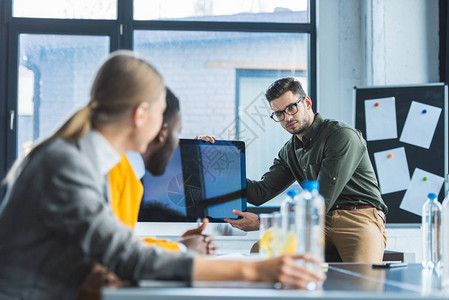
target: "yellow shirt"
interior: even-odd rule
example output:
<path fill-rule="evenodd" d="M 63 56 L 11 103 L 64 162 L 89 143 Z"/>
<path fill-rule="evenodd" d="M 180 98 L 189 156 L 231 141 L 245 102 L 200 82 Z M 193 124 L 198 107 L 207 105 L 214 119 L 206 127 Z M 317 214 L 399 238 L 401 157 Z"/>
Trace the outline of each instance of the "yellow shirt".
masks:
<path fill-rule="evenodd" d="M 133 229 L 138 218 L 140 205 L 143 194 L 143 186 L 140 180 L 136 177 L 131 165 L 126 156 L 123 154 L 120 161 L 109 173 L 109 179 L 111 194 L 111 208 L 115 215 L 126 225 Z M 170 241 L 151 238 L 146 238 L 144 239 L 148 246 L 159 246 L 168 251 L 180 251 L 178 244 Z"/>

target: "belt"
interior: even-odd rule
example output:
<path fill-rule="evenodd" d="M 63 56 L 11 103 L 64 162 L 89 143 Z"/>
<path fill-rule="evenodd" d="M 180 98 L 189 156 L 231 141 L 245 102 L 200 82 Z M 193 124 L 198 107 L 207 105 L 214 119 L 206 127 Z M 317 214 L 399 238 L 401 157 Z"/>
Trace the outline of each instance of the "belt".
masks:
<path fill-rule="evenodd" d="M 367 204 L 362 204 L 358 205 L 352 204 L 343 204 L 341 205 L 337 205 L 333 208 L 331 209 L 329 213 L 330 213 L 335 210 L 355 210 L 362 209 L 375 208 L 374 206 Z M 377 209 L 377 214 L 380 216 L 384 223 L 386 223 L 386 217 L 385 213 L 381 210 Z"/>
<path fill-rule="evenodd" d="M 341 205 L 336 205 L 334 209 L 335 210 L 355 210 L 360 209 L 375 208 L 374 206 L 367 204 L 357 205 L 347 204 L 343 204 Z"/>

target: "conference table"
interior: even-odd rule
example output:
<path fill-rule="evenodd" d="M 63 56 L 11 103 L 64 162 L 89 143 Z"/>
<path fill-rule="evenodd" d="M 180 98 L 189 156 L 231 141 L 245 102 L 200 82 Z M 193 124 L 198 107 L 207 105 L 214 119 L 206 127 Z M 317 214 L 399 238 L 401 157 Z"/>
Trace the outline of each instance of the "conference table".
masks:
<path fill-rule="evenodd" d="M 295 290 L 282 288 L 275 284 L 261 283 L 227 282 L 194 282 L 191 287 L 187 287 L 184 283 L 152 281 L 142 281 L 143 286 L 120 288 L 115 289 L 111 288 L 102 290 L 102 299 L 107 300 L 166 299 L 164 300 L 187 299 L 231 299 L 235 300 L 262 299 L 361 299 L 449 299 L 449 289 L 443 288 L 441 272 L 425 269 L 419 264 L 409 264 L 403 267 L 391 268 L 374 268 L 371 264 L 361 263 L 332 263 L 328 265 L 327 278 L 321 289 L 314 291 Z"/>

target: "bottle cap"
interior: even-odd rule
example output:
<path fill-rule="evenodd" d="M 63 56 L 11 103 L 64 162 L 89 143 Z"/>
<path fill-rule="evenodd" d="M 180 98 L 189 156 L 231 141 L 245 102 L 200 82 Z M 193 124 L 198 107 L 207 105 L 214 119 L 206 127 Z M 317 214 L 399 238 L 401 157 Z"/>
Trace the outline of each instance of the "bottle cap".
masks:
<path fill-rule="evenodd" d="M 437 197 L 438 196 L 434 193 L 429 193 L 428 196 L 429 199 L 432 200 L 436 199 Z"/>
<path fill-rule="evenodd" d="M 310 180 L 312 181 L 306 181 L 302 183 L 302 188 L 307 191 L 319 190 L 319 182 L 314 180 Z"/>
<path fill-rule="evenodd" d="M 298 196 L 298 192 L 295 190 L 289 190 L 287 193 L 288 196 L 292 198 L 294 198 L 297 194 Z"/>

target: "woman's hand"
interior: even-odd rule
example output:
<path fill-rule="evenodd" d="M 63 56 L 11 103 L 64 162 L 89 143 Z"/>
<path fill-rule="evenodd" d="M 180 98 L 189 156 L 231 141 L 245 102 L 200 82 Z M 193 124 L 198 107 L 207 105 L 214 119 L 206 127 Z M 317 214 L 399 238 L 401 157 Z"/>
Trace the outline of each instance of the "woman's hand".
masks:
<path fill-rule="evenodd" d="M 291 286 L 301 289 L 313 289 L 317 287 L 320 282 L 324 281 L 326 277 L 323 272 L 310 269 L 303 263 L 297 263 L 300 261 L 316 264 L 319 266 L 321 262 L 307 254 L 303 255 L 285 255 L 275 258 L 256 262 L 252 262 L 254 267 L 248 269 L 255 271 L 254 275 L 249 274 L 250 277 L 255 276 L 251 281 L 274 282 L 278 282 L 284 285 Z"/>
<path fill-rule="evenodd" d="M 210 259 L 203 257 L 198 257 L 194 259 L 194 280 L 203 281 L 245 281 L 256 282 L 279 283 L 289 288 L 308 289 L 315 289 L 327 278 L 318 266 L 315 270 L 308 267 L 306 263 L 310 263 L 319 265 L 321 262 L 307 254 L 304 255 L 285 255 L 270 259 L 259 261 L 233 260 L 220 260 Z"/>

